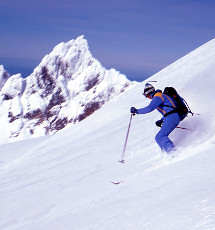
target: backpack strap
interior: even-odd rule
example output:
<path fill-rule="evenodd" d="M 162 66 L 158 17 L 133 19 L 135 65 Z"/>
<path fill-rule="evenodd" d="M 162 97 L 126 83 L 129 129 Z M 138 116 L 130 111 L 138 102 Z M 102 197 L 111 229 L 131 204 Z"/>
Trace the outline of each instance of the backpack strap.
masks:
<path fill-rule="evenodd" d="M 176 113 L 178 112 L 176 111 L 178 110 L 174 109 L 169 112 L 165 114 L 164 113 L 164 117 L 166 117 L 171 114 Z M 168 107 L 170 107 L 169 105 Z"/>
<path fill-rule="evenodd" d="M 188 113 L 191 113 L 192 117 L 194 114 L 191 110 L 187 102 L 183 99 L 183 101 L 187 107 L 188 109 Z M 198 115 L 199 115 L 199 114 L 198 113 Z"/>
<path fill-rule="evenodd" d="M 176 107 L 174 103 L 170 98 L 170 97 L 165 94 L 162 94 L 166 96 L 172 105 L 172 106 L 165 105 L 163 106 L 174 108 L 175 110 Z"/>
<path fill-rule="evenodd" d="M 169 100 L 172 105 L 173 106 L 169 106 L 165 105 L 163 106 L 169 107 L 176 108 L 175 104 L 174 103 L 170 98 L 170 97 L 165 94 L 161 93 L 162 92 L 158 92 L 153 96 L 155 97 L 156 96 L 160 97 L 163 101 L 164 103 L 164 98 L 162 97 L 163 95 Z"/>
<path fill-rule="evenodd" d="M 158 107 L 156 108 L 164 113 L 164 117 L 165 117 L 171 114 L 176 113 L 177 113 L 177 109 L 174 103 L 170 98 L 170 97 L 165 94 L 161 93 L 162 92 L 157 92 L 154 96 L 154 97 L 156 96 L 160 97 L 163 101 L 164 103 L 164 98 L 162 97 L 163 95 L 169 100 L 172 105 L 172 106 L 167 105 L 163 105 L 163 106 L 173 108 L 173 110 L 171 110 L 171 111 L 167 113 L 160 108 Z"/>
<path fill-rule="evenodd" d="M 161 96 L 164 95 L 160 92 L 156 92 L 158 93 L 155 93 L 153 97 L 158 96 L 159 97 L 164 101 L 163 97 Z"/>

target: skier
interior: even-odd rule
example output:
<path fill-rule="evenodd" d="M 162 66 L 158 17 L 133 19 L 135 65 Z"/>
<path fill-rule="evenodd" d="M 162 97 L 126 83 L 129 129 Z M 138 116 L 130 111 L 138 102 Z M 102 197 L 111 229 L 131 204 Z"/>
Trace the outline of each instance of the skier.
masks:
<path fill-rule="evenodd" d="M 176 149 L 173 143 L 169 138 L 168 136 L 178 125 L 180 121 L 180 117 L 179 114 L 173 109 L 177 107 L 175 100 L 171 97 L 164 94 L 163 94 L 161 90 L 156 90 L 155 92 L 155 88 L 151 85 L 152 84 L 146 83 L 143 95 L 147 98 L 151 99 L 152 100 L 150 104 L 144 108 L 140 109 L 135 109 L 137 108 L 133 107 L 132 106 L 130 110 L 132 114 L 144 114 L 149 113 L 156 109 L 163 115 L 162 119 L 156 122 L 157 126 L 161 127 L 160 131 L 156 135 L 155 139 L 162 151 L 164 151 L 169 154 L 173 153 Z"/>

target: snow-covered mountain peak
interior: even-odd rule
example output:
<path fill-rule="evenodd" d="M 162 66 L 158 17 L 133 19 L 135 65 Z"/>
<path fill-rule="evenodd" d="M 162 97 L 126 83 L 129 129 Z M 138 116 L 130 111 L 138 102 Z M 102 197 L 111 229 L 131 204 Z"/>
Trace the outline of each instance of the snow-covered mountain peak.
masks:
<path fill-rule="evenodd" d="M 0 92 L 2 88 L 6 82 L 10 77 L 10 74 L 5 70 L 3 65 L 0 65 Z"/>
<path fill-rule="evenodd" d="M 78 53 L 80 53 L 84 54 L 88 51 L 89 53 L 89 50 L 88 43 L 86 39 L 84 39 L 84 36 L 81 36 L 77 38 L 78 39 L 68 41 L 67 43 L 63 42 L 54 47 L 53 51 L 49 54 L 45 56 L 41 63 L 42 64 L 47 62 L 51 57 L 56 57 L 65 59 L 64 60 L 64 61 L 72 59 L 71 58 L 71 56 L 73 56 Z"/>
<path fill-rule="evenodd" d="M 6 97 L 10 98 L 9 97 L 12 99 L 16 96 L 22 93 L 22 83 L 24 80 L 21 76 L 21 74 L 14 74 L 16 75 L 12 75 L 5 83 L 1 91 L 1 95 L 4 96 L 4 100 L 5 99 L 8 100 L 5 97 Z"/>
<path fill-rule="evenodd" d="M 4 107 L 5 113 L 11 116 L 4 115 L 4 119 L 8 120 L 10 124 L 10 137 L 18 137 L 22 139 L 28 136 L 39 136 L 54 133 L 63 128 L 69 124 L 73 124 L 84 119 L 98 109 L 107 102 L 124 91 L 131 83 L 124 75 L 113 69 L 109 70 L 102 67 L 101 63 L 94 58 L 90 52 L 87 41 L 84 36 L 80 36 L 76 40 L 72 40 L 66 43 L 61 43 L 55 47 L 51 53 L 46 55 L 30 76 L 25 79 L 21 79 L 19 75 L 12 77 L 11 82 L 14 83 L 10 86 L 9 81 L 5 89 L 1 91 L 2 104 L 2 108 Z M 14 110 L 13 105 L 17 99 L 21 109 Z"/>

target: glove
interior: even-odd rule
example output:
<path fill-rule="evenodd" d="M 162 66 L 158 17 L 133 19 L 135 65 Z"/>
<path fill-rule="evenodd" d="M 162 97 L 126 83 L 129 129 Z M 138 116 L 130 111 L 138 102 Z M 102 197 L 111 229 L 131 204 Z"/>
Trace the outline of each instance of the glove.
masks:
<path fill-rule="evenodd" d="M 134 107 L 131 107 L 130 112 L 133 114 L 138 114 L 138 110 Z"/>
<path fill-rule="evenodd" d="M 156 121 L 156 126 L 161 127 L 162 127 L 163 122 L 162 118 L 161 120 Z"/>

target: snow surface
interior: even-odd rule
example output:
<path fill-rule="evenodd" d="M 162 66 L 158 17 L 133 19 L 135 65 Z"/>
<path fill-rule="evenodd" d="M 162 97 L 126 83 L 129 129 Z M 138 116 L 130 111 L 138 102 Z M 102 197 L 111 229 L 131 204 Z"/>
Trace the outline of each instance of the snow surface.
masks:
<path fill-rule="evenodd" d="M 125 164 L 119 163 L 121 156 L 130 117 L 129 111 L 131 106 L 144 107 L 150 102 L 142 96 L 143 89 L 145 82 L 133 86 L 128 90 L 104 106 L 92 115 L 69 129 L 64 130 L 54 135 L 7 144 L 0 146 L 0 208 L 0 230 L 7 230 L 106 230 L 182 230 L 210 230 L 215 229 L 215 132 L 214 108 L 213 95 L 215 80 L 215 40 L 212 40 L 155 75 L 147 80 L 158 80 L 153 86 L 162 89 L 166 86 L 174 86 L 187 101 L 193 112 L 201 114 L 187 117 L 179 126 L 194 129 L 190 131 L 177 129 L 170 136 L 178 148 L 177 156 L 172 161 L 164 160 L 154 140 L 155 135 L 159 129 L 153 123 L 160 118 L 159 112 L 155 111 L 146 115 L 137 115 L 133 117 L 125 157 Z M 116 185 L 109 181 L 123 181 L 124 183 Z"/>

